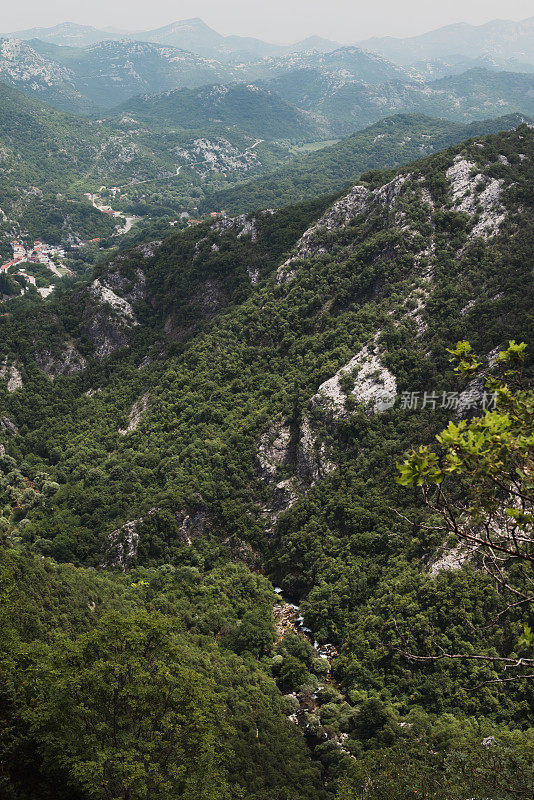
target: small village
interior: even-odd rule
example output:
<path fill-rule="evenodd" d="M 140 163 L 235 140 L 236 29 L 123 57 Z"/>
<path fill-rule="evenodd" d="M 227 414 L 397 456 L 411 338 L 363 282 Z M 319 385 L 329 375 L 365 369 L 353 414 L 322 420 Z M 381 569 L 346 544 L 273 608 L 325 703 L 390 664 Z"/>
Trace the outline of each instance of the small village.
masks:
<path fill-rule="evenodd" d="M 215 211 L 210 213 L 209 216 L 212 220 L 220 219 L 226 216 L 226 211 L 222 210 L 223 211 Z M 192 227 L 196 225 L 200 225 L 204 223 L 206 219 L 199 220 L 195 219 L 190 219 L 186 222 L 188 227 Z M 169 223 L 172 225 L 176 225 L 177 221 Z"/>
<path fill-rule="evenodd" d="M 12 277 L 22 277 L 28 286 L 36 286 L 36 277 L 21 268 L 14 271 L 20 265 L 42 264 L 55 276 L 61 278 L 72 275 L 71 271 L 61 264 L 61 259 L 65 258 L 66 254 L 63 248 L 37 240 L 31 245 L 27 245 L 18 241 L 12 241 L 13 258 L 0 265 L 0 273 L 8 273 Z M 45 298 L 53 291 L 53 287 L 40 287 L 36 290 Z"/>

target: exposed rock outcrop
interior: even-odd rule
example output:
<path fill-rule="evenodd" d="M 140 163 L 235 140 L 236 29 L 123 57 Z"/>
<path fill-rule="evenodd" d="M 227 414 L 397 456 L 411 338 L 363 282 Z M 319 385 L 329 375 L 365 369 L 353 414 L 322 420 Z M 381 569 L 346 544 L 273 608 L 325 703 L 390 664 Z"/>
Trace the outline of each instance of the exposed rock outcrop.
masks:
<path fill-rule="evenodd" d="M 320 405 L 329 410 L 334 418 L 341 418 L 347 414 L 347 400 L 350 394 L 357 403 L 365 406 L 374 413 L 380 413 L 393 407 L 397 394 L 397 385 L 395 377 L 382 363 L 378 354 L 371 346 L 366 346 L 332 377 L 320 386 L 318 392 L 312 400 L 313 404 Z"/>
<path fill-rule="evenodd" d="M 144 522 L 144 518 L 140 518 L 126 523 L 119 528 L 109 534 L 108 540 L 109 546 L 106 561 L 110 566 L 119 567 L 126 573 L 133 559 L 136 559 L 139 542 L 139 535 L 138 528 Z"/>
<path fill-rule="evenodd" d="M 478 213 L 478 219 L 469 234 L 470 239 L 478 237 L 486 239 L 498 233 L 500 227 L 506 216 L 506 210 L 501 202 L 502 188 L 504 183 L 502 179 L 491 178 L 481 173 L 475 163 L 466 159 L 462 155 L 458 155 L 446 174 L 450 184 L 454 211 L 464 212 L 473 217 Z"/>
<path fill-rule="evenodd" d="M 155 240 L 150 242 L 144 243 L 134 248 L 132 252 L 139 254 L 143 256 L 143 258 L 151 258 L 155 256 L 158 250 L 162 243 L 162 240 Z"/>
<path fill-rule="evenodd" d="M 304 485 L 314 485 L 317 481 L 331 473 L 337 467 L 327 458 L 326 446 L 314 430 L 308 418 L 304 418 L 301 423 L 300 434 L 297 451 L 297 475 Z"/>
<path fill-rule="evenodd" d="M 182 510 L 174 513 L 179 527 L 179 536 L 182 542 L 189 545 L 193 544 L 193 540 L 202 536 L 208 523 L 208 513 L 206 508 L 201 507 L 191 510 Z"/>
<path fill-rule="evenodd" d="M 7 381 L 7 389 L 8 393 L 12 393 L 23 387 L 23 381 L 21 372 L 15 363 L 9 364 L 6 358 L 0 366 L 0 378 L 1 378 Z"/>
<path fill-rule="evenodd" d="M 249 236 L 254 244 L 258 237 L 258 232 L 257 223 L 259 218 L 267 216 L 272 216 L 275 210 L 267 209 L 253 215 L 249 214 L 244 214 L 233 217 L 223 217 L 212 224 L 211 229 L 220 233 L 231 231 L 235 233 L 239 239 Z"/>
<path fill-rule="evenodd" d="M 196 294 L 197 302 L 203 315 L 209 317 L 227 305 L 229 300 L 228 294 L 225 289 L 223 281 L 215 278 L 210 278 L 203 282 Z"/>
<path fill-rule="evenodd" d="M 138 270 L 138 276 L 143 276 L 143 280 L 139 279 L 139 283 L 123 277 L 119 272 L 110 273 L 105 282 L 102 278 L 95 280 L 91 286 L 89 292 L 90 301 L 86 306 L 82 321 L 82 333 L 90 339 L 95 347 L 95 355 L 99 358 L 103 358 L 118 349 L 128 346 L 131 334 L 131 330 L 139 325 L 133 310 L 132 303 L 144 296 L 144 274 Z M 124 297 L 116 293 L 122 285 L 126 293 Z M 108 284 L 113 281 L 113 288 Z"/>
<path fill-rule="evenodd" d="M 268 483 L 272 483 L 275 479 L 277 470 L 288 461 L 291 438 L 291 430 L 289 424 L 281 420 L 277 420 L 262 436 L 258 448 L 258 459 L 263 479 Z"/>
<path fill-rule="evenodd" d="M 393 181 L 377 189 L 372 190 L 362 185 L 355 186 L 348 195 L 335 203 L 321 218 L 317 223 L 307 230 L 296 244 L 294 254 L 278 270 L 278 281 L 282 283 L 291 278 L 294 274 L 293 264 L 298 260 L 312 258 L 330 251 L 324 243 L 321 234 L 345 227 L 355 218 L 367 212 L 374 206 L 392 209 L 404 185 L 411 175 L 397 175 Z"/>
<path fill-rule="evenodd" d="M 247 273 L 249 277 L 251 284 L 253 287 L 257 286 L 257 285 L 259 281 L 259 269 L 251 267 L 247 267 Z"/>
<path fill-rule="evenodd" d="M 138 324 L 135 317 L 131 303 L 123 297 L 120 296 L 100 279 L 96 279 L 91 286 L 91 294 L 99 303 L 103 303 L 110 306 L 115 316 L 124 324 L 130 326 Z"/>
<path fill-rule="evenodd" d="M 131 432 L 136 431 L 142 419 L 142 418 L 148 407 L 149 399 L 149 395 L 147 392 L 134 403 L 130 411 L 128 424 L 126 429 L 119 429 L 119 434 L 124 436 Z"/>
<path fill-rule="evenodd" d="M 441 571 L 448 571 L 450 572 L 459 570 L 469 560 L 469 553 L 465 546 L 458 546 L 452 549 L 448 549 L 439 554 L 429 565 L 429 572 L 432 577 L 436 577 Z"/>
<path fill-rule="evenodd" d="M 2 415 L 0 418 L 0 432 L 10 436 L 14 437 L 18 435 L 18 428 L 7 415 Z"/>
<path fill-rule="evenodd" d="M 87 361 L 77 350 L 72 342 L 68 342 L 64 347 L 62 351 L 57 354 L 48 349 L 42 350 L 34 354 L 35 360 L 40 370 L 52 379 L 61 375 L 72 375 L 85 369 Z"/>

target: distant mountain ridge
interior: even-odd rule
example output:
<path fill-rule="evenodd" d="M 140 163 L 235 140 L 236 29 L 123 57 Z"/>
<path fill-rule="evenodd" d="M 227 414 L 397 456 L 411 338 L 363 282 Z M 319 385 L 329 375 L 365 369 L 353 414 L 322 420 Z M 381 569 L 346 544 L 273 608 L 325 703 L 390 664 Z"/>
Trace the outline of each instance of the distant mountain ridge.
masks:
<path fill-rule="evenodd" d="M 117 34 L 109 31 L 100 30 L 92 26 L 82 25 L 76 23 L 66 22 L 47 28 L 37 27 L 5 34 L 6 37 L 24 40 L 39 39 L 43 41 L 66 46 L 72 46 L 83 47 L 103 41 L 116 38 Z"/>
<path fill-rule="evenodd" d="M 39 39 L 57 45 L 84 47 L 104 41 L 122 39 L 145 41 L 185 49 L 205 57 L 226 61 L 274 57 L 311 50 L 330 52 L 344 45 L 316 35 L 288 45 L 269 43 L 253 37 L 231 35 L 223 36 L 198 17 L 173 22 L 160 28 L 144 31 L 117 31 L 69 22 L 62 23 L 48 28 L 34 28 L 12 32 L 3 35 L 23 40 Z M 509 68 L 512 63 L 534 64 L 534 16 L 520 21 L 493 20 L 478 26 L 465 23 L 451 24 L 420 35 L 402 38 L 387 37 L 374 37 L 351 43 L 381 55 L 401 66 L 409 66 L 420 61 L 442 59 L 461 56 L 470 60 L 492 55 L 501 68 Z"/>
<path fill-rule="evenodd" d="M 0 40 L 0 80 L 38 99 L 70 113 L 85 113 L 118 105 L 134 95 L 218 83 L 226 83 L 239 80 L 241 76 L 234 68 L 187 51 L 165 45 L 127 40 L 106 40 L 83 48 L 63 46 L 38 39 L 27 41 L 12 39 Z"/>
<path fill-rule="evenodd" d="M 218 86 L 254 85 L 252 120 L 247 120 L 244 94 L 225 124 L 234 125 L 263 139 L 291 139 L 297 141 L 345 136 L 387 116 L 398 113 L 416 113 L 463 122 L 511 113 L 534 116 L 534 73 L 505 72 L 481 67 L 444 76 L 436 64 L 436 81 L 431 66 L 424 80 L 416 69 L 405 69 L 380 56 L 351 45 L 328 52 L 307 51 L 234 64 L 209 58 L 165 44 L 127 40 L 106 40 L 83 48 L 63 46 L 40 40 L 25 41 L 10 39 L 0 41 L 0 81 L 68 113 L 105 115 L 109 109 L 127 104 L 135 97 L 152 96 L 133 102 L 136 114 L 159 110 L 181 128 L 190 124 L 177 118 L 168 98 L 157 101 L 153 95 Z M 267 96 L 271 95 L 262 115 L 258 115 L 260 98 L 267 102 Z M 207 116 L 217 124 L 219 110 L 213 109 Z M 268 133 L 261 129 L 260 118 L 267 125 Z M 275 116 L 265 116 L 268 105 Z M 233 89 L 227 99 L 238 97 Z M 187 101 L 191 115 L 192 94 Z"/>
<path fill-rule="evenodd" d="M 478 26 L 461 23 L 445 26 L 422 35 L 405 38 L 383 37 L 374 37 L 358 42 L 360 46 L 381 54 L 398 64 L 406 66 L 420 60 L 446 58 L 452 56 L 463 56 L 469 58 L 477 58 L 491 55 L 503 64 L 509 59 L 515 59 L 520 62 L 534 64 L 534 16 L 517 22 L 509 20 L 494 20 Z"/>
<path fill-rule="evenodd" d="M 83 47 L 119 38 L 162 44 L 187 50 L 206 57 L 212 57 L 224 60 L 237 55 L 254 59 L 313 49 L 322 51 L 333 50 L 340 47 L 340 43 L 331 41 L 319 36 L 314 36 L 291 45 L 270 44 L 254 37 L 238 36 L 223 36 L 209 26 L 198 17 L 174 22 L 162 27 L 147 31 L 116 33 L 112 31 L 68 22 L 48 28 L 35 28 L 12 32 L 6 35 L 10 38 L 25 40 L 38 39 L 57 45 Z"/>

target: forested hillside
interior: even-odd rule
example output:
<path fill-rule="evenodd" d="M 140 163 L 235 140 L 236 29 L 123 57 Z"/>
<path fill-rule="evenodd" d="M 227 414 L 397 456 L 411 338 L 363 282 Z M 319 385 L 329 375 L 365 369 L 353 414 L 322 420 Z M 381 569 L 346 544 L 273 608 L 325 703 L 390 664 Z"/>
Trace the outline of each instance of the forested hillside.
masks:
<path fill-rule="evenodd" d="M 534 75 L 509 72 L 496 72 L 486 69 L 473 69 L 463 73 L 425 82 L 401 77 L 389 79 L 380 83 L 371 83 L 350 77 L 342 79 L 313 68 L 297 68 L 285 74 L 267 81 L 266 86 L 301 109 L 312 112 L 328 120 L 333 135 L 347 135 L 357 129 L 376 122 L 386 114 L 403 113 L 415 113 L 467 123 L 475 119 L 518 113 L 534 116 L 534 103 L 533 99 Z"/>
<path fill-rule="evenodd" d="M 73 242 L 78 238 L 109 237 L 115 229 L 114 221 L 94 208 L 84 194 L 98 191 L 102 184 L 120 189 L 117 205 L 140 214 L 175 215 L 177 204 L 192 210 L 207 190 L 221 188 L 273 168 L 289 157 L 288 149 L 275 144 L 263 143 L 234 127 L 230 130 L 220 125 L 189 130 L 155 127 L 129 116 L 105 120 L 87 120 L 60 112 L 33 100 L 6 86 L 0 85 L 2 112 L 0 123 L 0 254 L 6 256 L 10 253 L 9 243 L 13 237 L 28 236 L 50 242 Z"/>
<path fill-rule="evenodd" d="M 96 108 L 108 108 L 120 104 L 132 96 L 148 92 L 160 92 L 186 87 L 198 87 L 209 84 L 229 82 L 238 78 L 239 74 L 235 69 L 177 48 L 138 41 L 104 41 L 86 48 L 73 47 L 67 48 L 32 40 L 29 44 L 37 53 L 69 70 L 71 79 L 77 90 Z"/>
<path fill-rule="evenodd" d="M 267 175 L 233 188 L 220 191 L 213 195 L 208 194 L 203 207 L 207 210 L 214 208 L 223 208 L 233 214 L 265 207 L 276 207 L 313 198 L 322 193 L 338 192 L 369 170 L 398 166 L 474 136 L 514 128 L 526 119 L 518 115 L 471 123 L 467 125 L 411 114 L 399 114 L 381 121 L 333 145 L 305 155 Z"/>
<path fill-rule="evenodd" d="M 532 284 L 534 132 L 524 123 L 514 131 L 476 138 L 397 169 L 367 172 L 341 200 L 325 197 L 286 208 L 218 219 L 117 255 L 98 269 L 93 282 L 44 305 L 24 305 L 0 319 L 0 436 L 2 563 L 7 601 L 2 619 L 2 780 L 9 799 L 109 797 L 162 797 L 346 800 L 372 788 L 377 798 L 528 797 L 533 784 L 532 681 L 505 681 L 505 663 L 528 653 L 525 606 L 513 602 L 505 615 L 497 584 L 462 550 L 450 559 L 450 543 L 438 529 L 416 490 L 396 483 L 396 464 L 410 447 L 428 444 L 448 422 L 483 413 L 483 387 L 454 373 L 447 350 L 468 339 L 490 372 L 509 340 L 524 341 L 533 354 Z M 421 660 L 430 648 L 483 658 Z M 272 587 L 299 606 L 308 639 Z M 529 579 L 517 571 L 518 592 Z"/>
<path fill-rule="evenodd" d="M 238 84 L 207 86 L 200 90 L 179 90 L 159 95 L 134 98 L 125 104 L 122 110 L 145 119 L 155 119 L 161 124 L 165 123 L 184 128 L 197 128 L 217 124 L 235 126 L 250 134 L 267 139 L 287 139 L 298 141 L 325 138 L 328 127 L 326 122 L 304 113 L 272 92 L 254 85 Z"/>

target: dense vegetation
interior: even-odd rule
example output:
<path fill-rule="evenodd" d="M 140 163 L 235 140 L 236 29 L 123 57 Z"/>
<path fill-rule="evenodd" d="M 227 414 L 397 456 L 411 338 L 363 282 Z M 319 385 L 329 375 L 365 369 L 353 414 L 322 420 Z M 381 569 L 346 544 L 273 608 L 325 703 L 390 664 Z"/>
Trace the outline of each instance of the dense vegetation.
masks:
<path fill-rule="evenodd" d="M 400 112 L 416 113 L 467 123 L 475 119 L 504 114 L 519 113 L 534 117 L 534 105 L 532 99 L 534 75 L 510 72 L 494 72 L 485 68 L 471 69 L 460 74 L 429 81 L 408 80 L 402 75 L 377 84 L 350 78 L 346 80 L 335 74 L 325 76 L 322 71 L 310 68 L 298 68 L 265 83 L 269 88 L 298 107 L 328 120 L 332 135 L 345 135 L 377 121 L 385 115 Z"/>
<path fill-rule="evenodd" d="M 274 640 L 269 581 L 252 575 L 244 566 L 224 564 L 204 574 L 192 567 L 139 570 L 123 578 L 15 553 L 0 548 L 2 599 L 0 661 L 0 705 L 2 712 L 0 789 L 4 798 L 106 798 L 183 797 L 236 798 L 246 796 L 252 798 L 320 798 L 318 768 L 309 763 L 302 736 L 286 718 L 286 704 L 273 682 L 265 655 Z"/>
<path fill-rule="evenodd" d="M 183 89 L 158 95 L 133 98 L 124 105 L 123 109 L 144 119 L 156 119 L 171 125 L 186 128 L 202 128 L 217 123 L 237 127 L 252 135 L 268 139 L 310 140 L 319 138 L 324 127 L 273 92 L 253 85 L 238 84 L 227 86 L 209 86 L 199 90 Z"/>
<path fill-rule="evenodd" d="M 102 184 L 122 188 L 115 205 L 118 209 L 145 216 L 174 218 L 178 209 L 194 212 L 207 189 L 212 191 L 273 168 L 289 156 L 287 149 L 275 144 L 262 143 L 249 154 L 249 149 L 256 140 L 239 130 L 227 130 L 221 126 L 190 131 L 167 129 L 140 123 L 134 119 L 88 120 L 64 114 L 27 98 L 13 89 L 0 85 L 2 116 L 0 123 L 0 256 L 10 255 L 9 241 L 14 237 L 27 236 L 51 243 L 110 237 L 115 227 L 113 220 L 95 209 L 84 195 L 99 190 Z M 177 175 L 177 168 L 184 166 L 183 172 Z"/>
<path fill-rule="evenodd" d="M 503 617 L 499 589 L 469 559 L 457 570 L 439 564 L 449 544 L 430 519 L 418 491 L 396 484 L 396 464 L 410 446 L 427 445 L 456 412 L 438 401 L 466 388 L 448 362 L 447 349 L 466 339 L 484 356 L 516 338 L 532 353 L 533 133 L 525 124 L 516 131 L 473 140 L 395 171 L 366 173 L 352 194 L 314 226 L 332 202 L 328 198 L 278 211 L 204 224 L 149 247 L 138 247 L 97 268 L 98 286 L 66 292 L 44 308 L 21 307 L 0 320 L 5 378 L 0 384 L 2 561 L 7 611 L 2 618 L 3 746 L 5 795 L 17 798 L 81 797 L 144 798 L 154 782 L 156 797 L 349 798 L 462 797 L 527 798 L 532 787 L 532 683 L 503 681 L 502 659 L 518 655 L 527 615 L 520 605 Z M 296 602 L 320 646 L 328 645 L 330 665 L 303 635 L 274 638 L 269 578 Z M 484 652 L 489 661 L 416 661 L 405 653 L 425 654 L 432 643 L 451 652 Z M 398 403 L 378 414 L 362 400 L 390 376 L 395 378 Z M 317 390 L 336 374 L 340 391 L 336 406 Z M 413 393 L 435 397 L 423 408 L 403 403 Z M 454 181 L 465 163 L 461 196 L 454 195 Z M 8 390 L 8 377 L 18 372 L 24 385 Z M 316 762 L 306 761 L 300 728 Z M 357 360 L 367 347 L 377 361 Z"/>
<path fill-rule="evenodd" d="M 208 193 L 203 205 L 206 209 L 223 208 L 232 213 L 239 213 L 267 207 L 275 208 L 313 198 L 321 194 L 338 192 L 368 170 L 399 166 L 473 136 L 505 130 L 515 127 L 523 120 L 516 115 L 473 123 L 468 125 L 411 114 L 400 114 L 381 121 L 331 146 L 301 157 L 269 174 L 231 189 L 225 189 L 214 194 Z"/>

